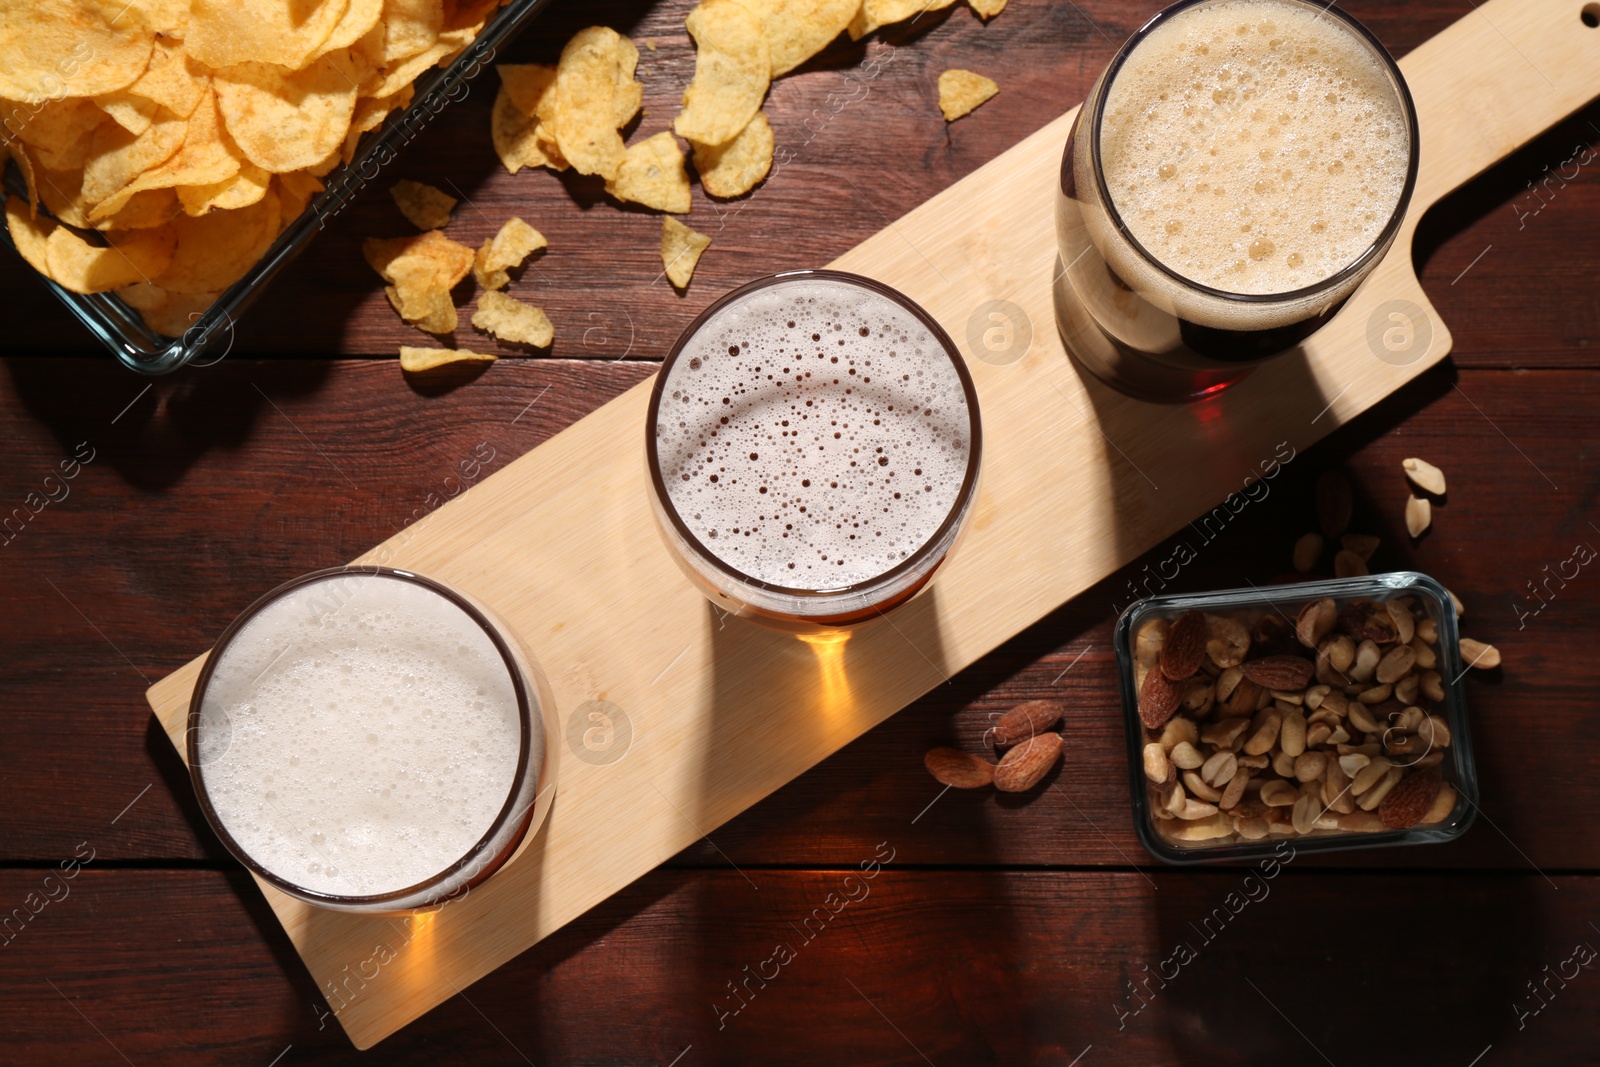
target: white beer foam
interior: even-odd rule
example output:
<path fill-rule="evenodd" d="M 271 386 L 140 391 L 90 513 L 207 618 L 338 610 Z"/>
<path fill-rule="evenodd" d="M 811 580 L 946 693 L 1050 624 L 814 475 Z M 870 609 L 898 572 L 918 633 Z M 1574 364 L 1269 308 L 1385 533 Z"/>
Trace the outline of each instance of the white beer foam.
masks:
<path fill-rule="evenodd" d="M 521 725 L 510 674 L 486 633 L 458 606 L 414 583 L 373 575 L 343 575 L 301 587 L 266 607 L 234 636 L 212 675 L 200 715 L 200 756 L 205 789 L 221 822 L 241 847 L 265 869 L 305 889 L 336 895 L 371 895 L 404 889 L 428 879 L 463 857 L 487 833 L 511 791 L 519 758 Z"/>
<path fill-rule="evenodd" d="M 657 428 L 658 458 L 671 504 L 705 547 L 735 570 L 759 581 L 791 588 L 830 590 L 871 580 L 897 565 L 932 539 L 957 502 L 971 450 L 971 419 L 960 379 L 939 341 L 905 308 L 876 292 L 839 280 L 797 279 L 768 286 L 717 312 L 686 345 L 665 381 Z"/>
<path fill-rule="evenodd" d="M 1244 294 L 1282 293 L 1314 284 L 1346 268 L 1376 240 L 1400 200 L 1410 158 L 1409 132 L 1396 90 L 1371 47 L 1335 17 L 1283 0 L 1226 0 L 1180 12 L 1158 27 L 1128 55 L 1108 92 L 1101 129 L 1101 161 L 1111 199 L 1132 234 L 1148 252 L 1179 274 L 1214 288 Z"/>

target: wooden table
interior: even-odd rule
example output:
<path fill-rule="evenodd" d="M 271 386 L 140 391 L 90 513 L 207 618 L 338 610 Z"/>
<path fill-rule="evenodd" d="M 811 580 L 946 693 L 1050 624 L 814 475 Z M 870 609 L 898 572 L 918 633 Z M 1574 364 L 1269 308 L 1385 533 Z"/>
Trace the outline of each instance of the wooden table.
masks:
<path fill-rule="evenodd" d="M 1591 106 L 1445 202 L 1425 221 L 1417 257 L 1426 289 L 1456 336 L 1453 359 L 1304 455 L 1180 576 L 1184 589 L 1267 581 L 1287 568 L 1291 541 L 1311 525 L 1310 488 L 1320 471 L 1344 468 L 1357 486 L 1357 529 L 1384 536 L 1375 566 L 1430 571 L 1466 601 L 1465 631 L 1502 649 L 1506 667 L 1468 680 L 1484 807 L 1466 838 L 1446 847 L 1296 859 L 1235 914 L 1223 902 L 1246 887 L 1247 868 L 1178 871 L 1153 865 L 1132 834 L 1109 627 L 1141 559 L 528 953 L 380 1045 L 365 1062 L 599 1064 L 1445 1063 L 1591 1062 L 1600 1037 L 1600 968 L 1577 966 L 1600 942 L 1600 837 L 1586 821 L 1599 807 L 1600 573 L 1545 582 L 1581 543 L 1600 544 L 1600 294 L 1600 184 L 1576 152 L 1600 142 L 1600 106 Z M 391 172 L 464 193 L 451 234 L 475 244 L 516 211 L 548 235 L 551 248 L 512 287 L 548 310 L 558 329 L 554 349 L 436 389 L 407 383 L 391 356 L 422 337 L 395 319 L 357 249 L 361 237 L 407 230 L 378 189 L 345 213 L 241 324 L 221 363 L 148 383 L 114 366 L 9 255 L 0 260 L 7 328 L 0 384 L 0 511 L 39 509 L 0 538 L 0 915 L 38 912 L 0 937 L 0 1062 L 38 1064 L 358 1061 L 252 883 L 205 828 L 181 765 L 146 709 L 144 687 L 202 650 L 257 593 L 297 573 L 349 559 L 459 491 L 476 457 L 483 477 L 645 376 L 673 337 L 712 297 L 757 273 L 825 263 L 1080 100 L 1114 49 L 1157 5 L 1116 0 L 1017 0 L 989 26 L 954 8 L 863 47 L 840 43 L 773 89 L 767 112 L 792 161 L 749 199 L 716 206 L 697 192 L 692 224 L 715 238 L 685 296 L 658 280 L 657 218 L 612 206 L 589 179 L 502 171 L 488 146 L 489 81 L 432 126 Z M 928 746 L 978 746 L 990 712 L 1041 695 L 1068 702 L 1068 760 L 1046 790 L 1022 798 L 941 792 L 920 765 Z M 693 64 L 681 2 L 557 9 L 504 57 L 549 61 L 572 29 L 602 20 L 644 42 L 646 134 L 666 125 Z M 1471 10 L 1465 2 L 1349 3 L 1399 55 Z M 1420 545 L 1403 536 L 1401 459 L 1412 454 L 1446 468 L 1452 493 Z M 996 76 L 1002 93 L 948 128 L 935 109 L 937 73 L 955 66 Z M 864 859 L 893 854 L 866 897 L 799 931 Z M 795 952 L 775 980 L 742 984 L 780 941 Z M 66 483 L 50 476 L 74 455 L 92 458 Z M 460 345 L 497 350 L 463 320 Z"/>

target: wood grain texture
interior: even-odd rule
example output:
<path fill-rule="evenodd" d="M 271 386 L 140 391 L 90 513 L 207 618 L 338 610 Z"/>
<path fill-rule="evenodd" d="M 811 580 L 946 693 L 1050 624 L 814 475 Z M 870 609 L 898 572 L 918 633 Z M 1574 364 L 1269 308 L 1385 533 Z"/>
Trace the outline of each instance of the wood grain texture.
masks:
<path fill-rule="evenodd" d="M 475 246 L 513 212 L 528 218 L 550 238 L 550 249 L 523 272 L 510 291 L 548 309 L 558 331 L 553 355 L 572 358 L 659 358 L 687 322 L 716 295 L 761 273 L 825 264 L 1079 102 L 1120 42 L 1161 5 L 1120 0 L 1017 0 L 986 26 L 964 8 L 951 8 L 857 45 L 844 40 L 775 85 L 766 107 L 778 144 L 796 159 L 748 198 L 719 204 L 695 188 L 691 224 L 715 238 L 689 291 L 681 297 L 659 280 L 658 218 L 608 202 L 597 183 L 541 171 L 508 175 L 495 159 L 487 135 L 494 86 L 491 73 L 412 143 L 411 150 L 339 217 L 240 324 L 234 353 L 255 356 L 344 354 L 392 358 L 399 345 L 429 342 L 397 319 L 359 253 L 361 238 L 408 232 L 385 189 L 389 181 L 412 177 L 467 196 L 448 232 Z M 1600 314 L 1585 268 L 1585 249 L 1600 244 L 1600 198 L 1592 167 L 1536 196 L 1528 189 L 1572 156 L 1575 146 L 1600 145 L 1600 108 L 1591 107 L 1438 213 L 1436 239 L 1427 247 L 1423 280 L 1447 323 L 1473 329 L 1474 345 L 1455 354 L 1462 364 L 1595 366 L 1595 349 L 1573 341 L 1596 335 Z M 552 62 L 572 30 L 600 21 L 658 46 L 640 51 L 647 110 L 632 139 L 665 128 L 693 71 L 692 44 L 682 29 L 686 3 L 607 2 L 556 6 L 504 53 L 505 60 Z M 46 296 L 17 256 L 0 254 L 0 306 L 27 312 L 8 321 L 3 351 L 105 357 L 67 313 Z M 1457 0 L 1358 1 L 1341 5 L 1369 24 L 1396 55 L 1404 55 L 1467 12 Z M 1003 92 L 977 112 L 947 127 L 936 111 L 936 75 L 951 66 L 986 72 L 999 80 Z M 522 355 L 472 330 L 464 314 L 455 343 Z M 1491 243 L 1495 247 L 1457 285 L 1450 284 Z M 858 95 L 864 83 L 868 93 L 842 109 L 829 100 Z M 867 57 L 878 60 L 877 76 L 862 82 Z M 1570 4 L 1574 41 L 1585 30 Z"/>
<path fill-rule="evenodd" d="M 0 1062 L 35 1065 L 213 1063 L 263 1066 L 282 1054 L 281 1063 L 502 1064 L 695 1065 L 1000 1065 L 1092 1062 L 1147 1065 L 1300 1063 L 1467 1064 L 1485 1051 L 1507 1063 L 1582 1062 L 1600 1035 L 1600 980 L 1568 964 L 1565 989 L 1551 979 L 1542 1010 L 1527 991 L 1597 936 L 1588 925 L 1600 904 L 1600 880 L 1590 876 L 1483 875 L 1467 882 L 1424 875 L 1309 872 L 1297 858 L 1268 871 L 1159 872 L 1153 884 L 1134 872 L 919 871 L 898 869 L 907 842 L 939 831 L 906 825 L 830 870 L 748 870 L 758 890 L 734 872 L 657 871 L 365 1056 L 348 1047 L 279 931 L 260 930 L 259 900 L 243 876 L 204 872 L 95 871 L 92 863 L 5 948 Z M 0 902 L 19 902 L 43 882 L 43 870 L 0 871 Z M 1377 930 L 1372 901 L 1407 919 L 1402 948 Z M 869 880 L 857 867 L 882 845 L 896 858 Z M 423 948 L 397 928 L 384 935 L 401 960 Z M 1360 1011 L 1357 1005 L 1388 1002 L 1404 989 L 1404 1010 Z M 773 953 L 780 943 L 793 953 L 780 968 Z M 1195 957 L 1178 967 L 1180 943 Z"/>

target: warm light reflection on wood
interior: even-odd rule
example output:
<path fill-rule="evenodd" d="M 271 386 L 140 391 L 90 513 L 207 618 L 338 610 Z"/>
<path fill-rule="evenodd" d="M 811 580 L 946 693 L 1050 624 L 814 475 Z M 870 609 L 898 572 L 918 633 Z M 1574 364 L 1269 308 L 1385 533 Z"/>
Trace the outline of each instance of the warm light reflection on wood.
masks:
<path fill-rule="evenodd" d="M 830 714 L 848 710 L 853 704 L 852 696 L 844 664 L 845 646 L 852 634 L 847 629 L 799 635 L 799 639 L 811 647 L 819 665 L 821 689 L 819 695 L 824 710 Z"/>

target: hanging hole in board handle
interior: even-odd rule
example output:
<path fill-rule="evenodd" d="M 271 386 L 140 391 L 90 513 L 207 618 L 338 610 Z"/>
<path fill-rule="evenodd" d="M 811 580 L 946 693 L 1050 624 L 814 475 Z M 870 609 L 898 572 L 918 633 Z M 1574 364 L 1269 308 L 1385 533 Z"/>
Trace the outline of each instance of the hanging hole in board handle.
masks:
<path fill-rule="evenodd" d="M 1588 3 L 1581 9 L 1580 18 L 1584 25 L 1590 28 L 1600 27 L 1600 3 Z"/>

